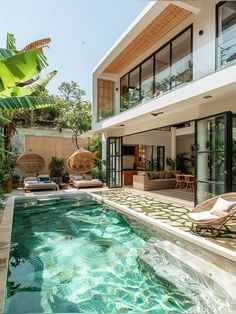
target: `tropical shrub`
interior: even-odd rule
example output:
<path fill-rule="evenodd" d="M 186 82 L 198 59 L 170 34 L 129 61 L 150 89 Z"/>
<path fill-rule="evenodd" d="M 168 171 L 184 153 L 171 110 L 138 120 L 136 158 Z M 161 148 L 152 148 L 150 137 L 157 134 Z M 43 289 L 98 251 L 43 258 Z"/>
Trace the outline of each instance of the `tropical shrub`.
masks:
<path fill-rule="evenodd" d="M 51 156 L 51 161 L 49 165 L 50 172 L 50 176 L 53 177 L 58 177 L 62 176 L 65 166 L 65 163 L 63 159 L 62 158 L 52 157 Z"/>

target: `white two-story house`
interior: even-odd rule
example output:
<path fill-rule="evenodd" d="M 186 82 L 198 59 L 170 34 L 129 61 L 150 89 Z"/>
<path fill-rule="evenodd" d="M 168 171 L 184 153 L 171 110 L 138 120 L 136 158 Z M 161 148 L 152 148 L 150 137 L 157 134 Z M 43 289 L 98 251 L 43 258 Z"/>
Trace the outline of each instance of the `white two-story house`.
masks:
<path fill-rule="evenodd" d="M 134 173 L 138 170 L 167 170 L 166 157 L 175 160 L 177 153 L 188 153 L 193 160 L 192 165 L 196 180 L 195 189 L 195 200 L 197 204 L 204 199 L 230 191 L 236 191 L 236 1 L 202 0 L 162 1 L 150 1 L 145 9 L 111 48 L 94 70 L 92 74 L 93 106 L 93 131 L 102 133 L 103 145 L 103 158 L 107 160 L 107 178 L 109 187 L 121 187 L 124 183 L 122 172 Z"/>

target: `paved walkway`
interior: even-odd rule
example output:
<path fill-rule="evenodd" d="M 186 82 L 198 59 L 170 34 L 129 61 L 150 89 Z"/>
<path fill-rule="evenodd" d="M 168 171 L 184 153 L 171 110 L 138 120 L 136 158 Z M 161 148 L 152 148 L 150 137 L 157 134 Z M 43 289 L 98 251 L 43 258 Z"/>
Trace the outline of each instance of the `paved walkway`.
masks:
<path fill-rule="evenodd" d="M 168 201 L 162 194 L 144 193 L 140 190 L 138 193 L 128 189 L 120 190 L 111 190 L 95 192 L 97 194 L 107 199 L 119 204 L 124 205 L 136 211 L 145 213 L 145 214 L 168 224 L 174 227 L 177 227 L 187 232 L 190 232 L 191 223 L 187 220 L 187 214 L 191 209 L 193 207 L 193 203 L 178 199 L 169 197 Z M 208 236 L 207 239 L 217 244 L 236 251 L 236 219 L 231 221 L 228 225 L 233 232 L 225 232 L 216 239 L 214 239 Z"/>

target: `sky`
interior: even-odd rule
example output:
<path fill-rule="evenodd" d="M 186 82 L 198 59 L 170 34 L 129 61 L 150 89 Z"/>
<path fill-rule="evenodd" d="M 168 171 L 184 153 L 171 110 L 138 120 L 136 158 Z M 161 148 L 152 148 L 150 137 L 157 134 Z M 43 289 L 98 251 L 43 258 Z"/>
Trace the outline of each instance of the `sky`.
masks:
<path fill-rule="evenodd" d="M 16 45 L 19 50 L 31 42 L 46 37 L 50 37 L 52 41 L 49 46 L 44 52 L 48 60 L 49 66 L 42 72 L 42 76 L 55 69 L 58 73 L 47 86 L 47 88 L 51 94 L 58 94 L 58 86 L 63 82 L 69 82 L 72 80 L 78 83 L 86 93 L 85 100 L 91 100 L 91 72 L 114 43 L 145 7 L 149 1 L 145 0 L 42 0 L 38 1 L 34 0 L 0 0 L 1 7 L 0 16 L 0 47 L 5 47 L 7 32 L 14 34 L 16 39 Z"/>

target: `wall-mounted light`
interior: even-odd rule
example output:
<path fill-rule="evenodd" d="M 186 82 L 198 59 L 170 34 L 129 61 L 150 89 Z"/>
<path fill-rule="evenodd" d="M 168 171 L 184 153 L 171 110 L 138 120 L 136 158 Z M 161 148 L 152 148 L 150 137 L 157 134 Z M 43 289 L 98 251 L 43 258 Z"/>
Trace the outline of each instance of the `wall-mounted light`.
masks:
<path fill-rule="evenodd" d="M 202 98 L 207 99 L 209 99 L 213 97 L 214 96 L 208 95 L 207 95 Z"/>
<path fill-rule="evenodd" d="M 204 32 L 203 32 L 202 28 L 200 31 L 199 29 L 199 36 L 202 36 Z"/>
<path fill-rule="evenodd" d="M 116 88 L 116 92 L 117 91 L 120 89 Z"/>

